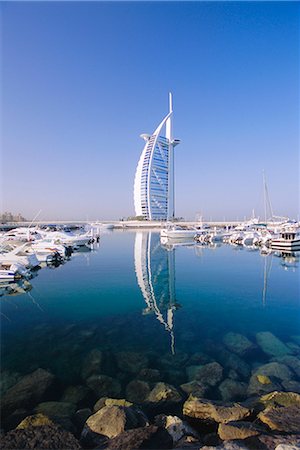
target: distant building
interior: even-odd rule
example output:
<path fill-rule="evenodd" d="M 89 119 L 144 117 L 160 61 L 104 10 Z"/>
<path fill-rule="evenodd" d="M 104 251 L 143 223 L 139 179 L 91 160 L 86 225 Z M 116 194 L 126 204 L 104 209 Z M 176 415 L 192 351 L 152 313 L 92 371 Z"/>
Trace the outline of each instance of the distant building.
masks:
<path fill-rule="evenodd" d="M 146 142 L 143 150 L 136 170 L 134 186 L 134 203 L 136 216 L 142 216 L 146 219 L 151 220 L 173 220 L 175 212 L 174 209 L 174 147 L 181 142 L 172 138 L 172 118 L 173 114 L 172 101 L 172 95 L 170 92 L 169 97 L 169 112 L 156 129 L 152 135 L 146 134 L 140 135 Z M 162 135 L 162 131 L 165 126 L 165 136 Z"/>
<path fill-rule="evenodd" d="M 18 222 L 23 222 L 27 220 L 20 214 L 14 215 L 10 212 L 5 212 L 2 214 L 0 214 L 0 221 L 1 223 Z"/>

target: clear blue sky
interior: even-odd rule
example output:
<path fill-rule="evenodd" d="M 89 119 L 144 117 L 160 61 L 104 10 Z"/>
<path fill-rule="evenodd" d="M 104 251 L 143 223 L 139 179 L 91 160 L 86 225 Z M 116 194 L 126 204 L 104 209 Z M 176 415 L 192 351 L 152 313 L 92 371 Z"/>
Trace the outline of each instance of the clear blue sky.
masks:
<path fill-rule="evenodd" d="M 169 90 L 174 94 L 174 135 L 183 141 L 176 149 L 176 215 L 193 219 L 200 211 L 207 220 L 250 216 L 253 208 L 262 215 L 263 205 L 262 172 L 265 168 L 273 208 L 276 214 L 297 217 L 299 210 L 299 3 L 293 2 L 151 2 L 48 2 L 1 2 L 2 32 L 2 204 L 1 209 L 21 213 L 30 219 L 42 208 L 41 219 L 116 219 L 134 214 L 133 199 L 133 185 L 135 170 L 144 143 L 139 136 L 142 132 L 152 133 L 167 111 Z"/>

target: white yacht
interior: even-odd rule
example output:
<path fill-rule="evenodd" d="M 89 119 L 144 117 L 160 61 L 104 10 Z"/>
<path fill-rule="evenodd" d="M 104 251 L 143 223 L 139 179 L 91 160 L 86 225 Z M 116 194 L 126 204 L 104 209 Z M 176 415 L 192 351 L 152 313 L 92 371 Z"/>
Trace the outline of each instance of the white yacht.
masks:
<path fill-rule="evenodd" d="M 67 255 L 67 250 L 65 246 L 57 243 L 54 239 L 48 238 L 44 238 L 46 239 L 39 240 L 31 244 L 31 246 L 33 250 L 36 254 L 40 262 L 46 262 L 48 257 L 52 258 L 57 253 L 61 258 L 65 258 Z"/>
<path fill-rule="evenodd" d="M 38 266 L 39 262 L 35 254 L 36 253 L 30 253 L 26 252 L 27 243 L 18 246 L 14 248 L 12 246 L 7 244 L 2 246 L 0 256 L 0 264 L 6 264 L 4 265 L 13 264 L 20 264 L 28 268 L 33 268 Z"/>
<path fill-rule="evenodd" d="M 162 229 L 160 232 L 160 236 L 161 238 L 178 239 L 193 239 L 197 233 L 197 229 L 193 228 L 194 229 L 189 229 L 178 226 L 179 225 L 169 224 L 171 225 L 167 225 L 167 227 Z"/>
<path fill-rule="evenodd" d="M 275 238 L 271 240 L 271 244 L 270 245 L 272 249 L 281 250 L 299 250 L 300 252 L 300 230 L 291 228 L 292 229 L 285 229 L 281 231 L 280 236 Z"/>
<path fill-rule="evenodd" d="M 33 241 L 41 238 L 41 235 L 34 229 L 27 227 L 19 227 L 12 229 L 2 234 L 1 239 L 1 241 L 13 241 L 24 242 Z"/>
<path fill-rule="evenodd" d="M 59 244 L 74 247 L 87 245 L 91 240 L 91 233 L 89 232 L 83 234 L 79 234 L 77 235 L 72 233 L 61 231 L 49 231 L 47 232 L 43 232 L 45 238 L 52 239 L 53 239 L 55 244 Z"/>

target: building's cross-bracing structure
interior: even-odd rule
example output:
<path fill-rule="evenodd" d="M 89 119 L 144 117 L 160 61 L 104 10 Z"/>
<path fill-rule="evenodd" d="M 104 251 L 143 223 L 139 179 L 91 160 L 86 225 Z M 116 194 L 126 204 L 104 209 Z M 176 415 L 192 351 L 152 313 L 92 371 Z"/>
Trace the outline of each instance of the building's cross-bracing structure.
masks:
<path fill-rule="evenodd" d="M 152 135 L 146 134 L 140 135 L 145 141 L 145 145 L 140 158 L 136 171 L 134 187 L 134 200 L 136 216 L 142 216 L 146 219 L 151 220 L 173 220 L 175 215 L 174 204 L 174 147 L 181 142 L 172 138 L 172 118 L 173 114 L 172 99 L 172 95 L 170 92 L 169 97 L 169 112 L 156 129 Z M 165 136 L 162 135 L 162 131 L 165 126 Z"/>

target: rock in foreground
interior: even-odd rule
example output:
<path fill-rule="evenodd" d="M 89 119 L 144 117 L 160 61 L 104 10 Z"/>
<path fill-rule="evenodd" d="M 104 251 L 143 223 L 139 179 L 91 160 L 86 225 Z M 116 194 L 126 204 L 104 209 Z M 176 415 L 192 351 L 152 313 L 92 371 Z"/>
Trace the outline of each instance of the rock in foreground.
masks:
<path fill-rule="evenodd" d="M 133 409 L 129 407 L 117 406 L 105 406 L 97 412 L 89 417 L 87 421 L 84 434 L 89 430 L 94 433 L 103 435 L 109 438 L 113 438 L 126 430 L 139 427 L 142 425 L 146 425 L 146 420 L 142 413 L 138 413 Z"/>
<path fill-rule="evenodd" d="M 285 407 L 270 407 L 258 414 L 258 418 L 272 430 L 281 431 L 288 433 L 300 433 L 300 407 L 296 405 Z"/>
<path fill-rule="evenodd" d="M 140 448 L 149 449 L 171 449 L 173 446 L 173 442 L 172 438 L 166 430 L 153 425 L 149 426 L 126 431 L 121 434 L 109 442 L 108 449 L 123 450 L 142 449 Z"/>
<path fill-rule="evenodd" d="M 52 424 L 53 425 L 33 426 L 29 426 L 25 429 L 16 429 L 9 432 L 0 438 L 0 446 L 4 449 L 45 449 L 80 449 L 82 448 L 76 438 L 70 433 L 61 428 L 60 426 Z"/>
<path fill-rule="evenodd" d="M 228 440 L 245 439 L 252 436 L 255 436 L 261 433 L 261 430 L 254 425 L 250 422 L 239 421 L 241 422 L 235 422 L 223 423 L 219 424 L 218 431 L 219 437 L 223 440 Z"/>
<path fill-rule="evenodd" d="M 219 402 L 190 396 L 183 406 L 183 414 L 186 416 L 202 420 L 209 422 L 226 423 L 232 421 L 236 421 L 244 419 L 250 415 L 250 410 L 243 406 L 238 403 L 231 403 L 223 404 Z"/>

